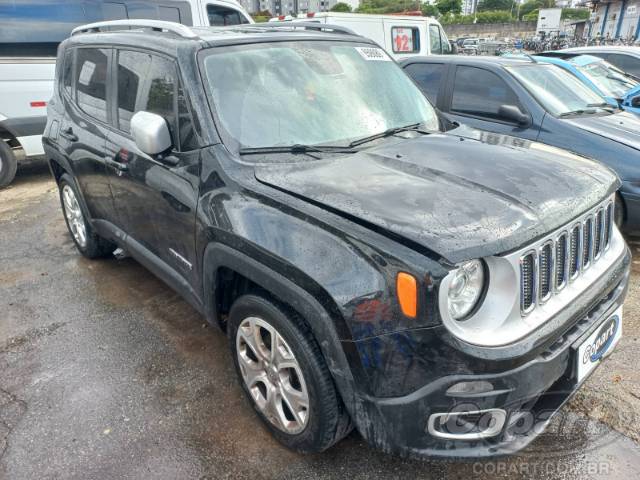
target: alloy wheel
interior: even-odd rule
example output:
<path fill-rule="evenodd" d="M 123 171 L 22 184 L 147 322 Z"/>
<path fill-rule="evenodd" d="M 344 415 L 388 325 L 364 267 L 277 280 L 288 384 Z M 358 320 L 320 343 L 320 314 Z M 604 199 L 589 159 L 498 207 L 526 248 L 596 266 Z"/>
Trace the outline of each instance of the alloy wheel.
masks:
<path fill-rule="evenodd" d="M 236 335 L 236 347 L 239 366 L 245 383 L 257 407 L 274 426 L 288 434 L 297 434 L 304 430 L 309 420 L 309 399 L 307 387 L 300 366 L 287 342 L 273 326 L 258 317 L 248 317 L 241 322 Z"/>
<path fill-rule="evenodd" d="M 64 212 L 68 222 L 69 228 L 75 240 L 81 248 L 86 247 L 87 241 L 86 226 L 82 212 L 73 189 L 68 185 L 64 185 L 62 193 L 63 200 Z"/>

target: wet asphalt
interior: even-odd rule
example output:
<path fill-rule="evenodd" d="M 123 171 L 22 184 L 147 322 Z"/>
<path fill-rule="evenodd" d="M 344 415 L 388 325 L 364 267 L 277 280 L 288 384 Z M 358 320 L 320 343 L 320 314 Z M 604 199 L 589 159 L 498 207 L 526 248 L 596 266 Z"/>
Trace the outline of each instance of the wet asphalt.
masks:
<path fill-rule="evenodd" d="M 85 479 L 146 478 L 186 479 L 251 478 L 395 478 L 456 479 L 479 478 L 637 478 L 640 474 L 640 321 L 640 262 L 635 267 L 624 317 L 624 335 L 613 354 L 588 380 L 577 397 L 561 412 L 549 430 L 524 451 L 510 458 L 479 462 L 411 461 L 385 454 L 368 446 L 356 432 L 322 455 L 300 455 L 284 449 L 264 429 L 241 393 L 223 333 L 205 326 L 203 318 L 168 287 L 131 259 L 86 261 L 76 251 L 68 235 L 59 206 L 56 187 L 45 166 L 36 165 L 21 170 L 15 184 L 0 193 L 0 479 L 80 478 Z M 639 245 L 631 242 L 636 257 Z"/>

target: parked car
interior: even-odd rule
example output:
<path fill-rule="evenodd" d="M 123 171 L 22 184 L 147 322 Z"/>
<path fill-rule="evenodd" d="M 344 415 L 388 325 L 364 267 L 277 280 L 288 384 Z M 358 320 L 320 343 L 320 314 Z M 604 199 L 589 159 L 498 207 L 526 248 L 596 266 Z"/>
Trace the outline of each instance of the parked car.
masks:
<path fill-rule="evenodd" d="M 610 106 L 603 97 L 596 93 L 571 74 L 557 66 L 521 58 L 495 57 L 440 57 L 436 59 L 424 57 L 402 62 L 402 66 L 434 104 L 452 120 L 483 130 L 509 135 L 569 150 L 587 157 L 597 159 L 615 170 L 622 180 L 622 186 L 617 201 L 617 223 L 632 233 L 640 230 L 640 120 L 634 115 Z"/>
<path fill-rule="evenodd" d="M 84 0 L 68 0 L 63 2 L 22 1 L 4 4 L 0 16 L 0 188 L 9 185 L 14 178 L 19 161 L 37 159 L 43 155 L 41 136 L 46 122 L 46 105 L 52 95 L 56 53 L 59 43 L 69 36 L 73 28 L 92 21 L 135 18 L 155 19 L 180 22 L 187 25 L 229 25 L 254 22 L 236 0 L 142 0 L 113 2 L 100 0 L 92 0 L 90 9 Z"/>
<path fill-rule="evenodd" d="M 613 106 L 618 107 L 635 114 L 640 114 L 640 79 L 619 69 L 601 58 L 589 55 L 578 55 L 559 58 L 555 55 L 547 57 L 544 53 L 535 56 L 534 59 L 554 64 L 570 72 L 597 93 L 602 96 Z"/>
<path fill-rule="evenodd" d="M 391 57 L 397 60 L 418 55 L 449 54 L 454 53 L 442 26 L 435 18 L 405 15 L 360 14 L 337 12 L 319 12 L 315 13 L 301 14 L 297 16 L 280 16 L 272 18 L 269 22 L 281 23 L 286 22 L 315 22 L 345 27 L 357 34 L 372 39 L 385 49 Z"/>
<path fill-rule="evenodd" d="M 201 30 L 171 23 L 122 21 L 80 27 L 60 48 L 54 97 L 49 104 L 44 144 L 69 230 L 79 252 L 90 258 L 108 255 L 119 245 L 184 296 L 210 323 L 225 330 L 242 388 L 263 422 L 280 442 L 302 452 L 322 451 L 337 442 L 355 425 L 364 438 L 381 449 L 411 456 L 490 456 L 511 452 L 527 445 L 616 344 L 621 334 L 621 310 L 628 284 L 630 252 L 614 222 L 613 198 L 620 181 L 610 169 L 586 159 L 536 144 L 505 148 L 443 120 L 400 67 L 375 42 L 333 25 L 288 23 Z M 528 414 L 532 429 L 524 431 L 517 420 Z"/>
<path fill-rule="evenodd" d="M 640 78 L 640 46 L 586 46 L 584 47 L 576 47 L 549 52 L 545 52 L 546 55 L 554 53 L 561 58 L 567 54 L 574 55 L 576 54 L 596 56 L 605 60 L 625 72 Z"/>

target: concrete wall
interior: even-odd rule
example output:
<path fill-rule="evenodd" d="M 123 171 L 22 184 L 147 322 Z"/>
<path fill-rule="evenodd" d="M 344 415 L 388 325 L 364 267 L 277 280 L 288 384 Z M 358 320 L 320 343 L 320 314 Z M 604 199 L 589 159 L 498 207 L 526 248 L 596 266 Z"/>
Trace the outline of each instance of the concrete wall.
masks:
<path fill-rule="evenodd" d="M 512 38 L 517 37 L 521 38 L 533 36 L 536 32 L 536 21 L 531 22 L 498 23 L 494 24 L 458 24 L 444 25 L 445 31 L 449 39 L 455 39 L 462 36 L 475 37 L 501 38 L 506 37 Z"/>

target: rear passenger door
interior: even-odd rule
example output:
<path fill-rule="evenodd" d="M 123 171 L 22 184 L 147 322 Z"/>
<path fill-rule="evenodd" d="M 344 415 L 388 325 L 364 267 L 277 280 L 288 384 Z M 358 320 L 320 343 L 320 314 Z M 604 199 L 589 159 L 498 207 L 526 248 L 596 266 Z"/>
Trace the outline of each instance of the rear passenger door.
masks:
<path fill-rule="evenodd" d="M 199 168 L 199 152 L 186 98 L 181 87 L 176 62 L 171 58 L 140 51 L 122 49 L 117 51 L 114 59 L 113 82 L 116 87 L 113 109 L 114 129 L 107 136 L 107 165 L 114 202 L 122 220 L 118 226 L 127 234 L 141 254 L 145 255 L 190 281 L 194 279 L 195 251 L 195 219 L 198 190 Z M 130 121 L 137 111 L 146 111 L 160 115 L 166 120 L 172 137 L 173 147 L 163 155 L 149 156 L 138 148 L 131 134 Z"/>
<path fill-rule="evenodd" d="M 456 65 L 451 73 L 449 95 L 446 101 L 445 110 L 451 119 L 478 129 L 534 140 L 538 137 L 540 126 L 533 122 L 528 125 L 523 126 L 502 117 L 499 112 L 501 106 L 517 106 L 524 114 L 529 114 L 523 106 L 514 90 L 497 74 L 482 67 L 463 65 Z"/>
<path fill-rule="evenodd" d="M 113 93 L 108 81 L 108 73 L 112 59 L 112 50 L 108 48 L 80 47 L 72 49 L 65 61 L 62 96 L 66 105 L 66 113 L 61 123 L 59 134 L 59 144 L 72 165 L 74 176 L 81 188 L 82 194 L 92 219 L 114 220 L 115 213 L 105 167 L 104 150 L 110 117 L 108 103 Z"/>

